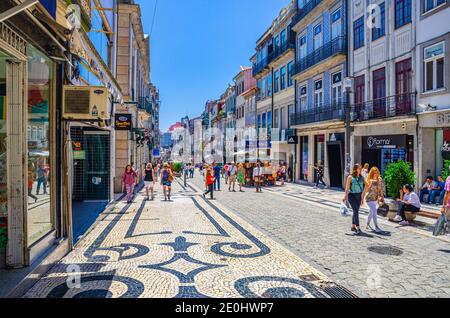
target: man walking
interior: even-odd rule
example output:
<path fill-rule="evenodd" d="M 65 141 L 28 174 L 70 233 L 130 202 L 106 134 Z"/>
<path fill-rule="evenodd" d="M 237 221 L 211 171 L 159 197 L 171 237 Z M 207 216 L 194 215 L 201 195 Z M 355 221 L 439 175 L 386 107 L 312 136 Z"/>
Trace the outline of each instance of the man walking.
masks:
<path fill-rule="evenodd" d="M 229 167 L 229 175 L 230 173 L 229 180 L 229 191 L 236 192 L 235 189 L 236 180 L 237 176 L 237 167 L 235 163 L 236 162 L 232 162 L 231 167 Z"/>
<path fill-rule="evenodd" d="M 214 169 L 213 167 L 214 175 L 214 191 L 221 191 L 220 188 L 221 172 L 221 168 L 217 163 L 214 163 Z"/>
<path fill-rule="evenodd" d="M 262 186 L 262 173 L 261 166 L 260 162 L 257 162 L 256 166 L 253 170 L 253 177 L 256 190 L 257 193 L 262 193 L 261 184 Z"/>

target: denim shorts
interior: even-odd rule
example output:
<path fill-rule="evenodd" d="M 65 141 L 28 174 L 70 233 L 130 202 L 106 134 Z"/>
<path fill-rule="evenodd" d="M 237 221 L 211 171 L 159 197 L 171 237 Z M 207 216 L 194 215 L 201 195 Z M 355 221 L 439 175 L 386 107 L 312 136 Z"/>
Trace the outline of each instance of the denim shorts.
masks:
<path fill-rule="evenodd" d="M 171 187 L 171 182 L 170 182 L 167 180 L 163 180 L 162 183 L 163 186 Z"/>

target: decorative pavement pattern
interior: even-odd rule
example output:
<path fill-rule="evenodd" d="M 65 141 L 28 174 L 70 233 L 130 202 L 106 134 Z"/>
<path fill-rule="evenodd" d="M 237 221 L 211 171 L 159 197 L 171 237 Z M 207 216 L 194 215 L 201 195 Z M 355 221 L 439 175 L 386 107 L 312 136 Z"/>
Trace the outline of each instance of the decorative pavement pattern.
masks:
<path fill-rule="evenodd" d="M 192 186 L 185 187 L 177 179 L 174 183 L 172 202 L 161 201 L 161 189 L 158 189 L 155 201 L 146 201 L 142 194 L 138 194 L 133 204 L 129 205 L 119 202 L 107 209 L 100 217 L 96 225 L 75 247 L 73 251 L 49 271 L 24 297 L 31 298 L 186 298 L 224 297 L 269 298 L 305 298 L 352 297 L 351 293 L 332 283 L 327 277 L 304 262 L 300 258 L 266 236 L 217 202 L 205 200 Z"/>

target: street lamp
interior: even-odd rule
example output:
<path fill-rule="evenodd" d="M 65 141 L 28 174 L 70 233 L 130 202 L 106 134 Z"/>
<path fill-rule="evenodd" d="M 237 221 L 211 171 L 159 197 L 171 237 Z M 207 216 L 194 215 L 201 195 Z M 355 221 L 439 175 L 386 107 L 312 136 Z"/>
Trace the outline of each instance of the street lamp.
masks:
<path fill-rule="evenodd" d="M 350 175 L 351 167 L 350 168 L 351 162 L 351 157 L 350 153 L 351 149 L 350 146 L 351 124 L 351 116 L 350 95 L 353 90 L 353 78 L 349 77 L 344 78 L 345 101 L 345 129 L 346 127 L 345 136 L 345 147 L 346 151 L 345 160 L 345 169 L 346 179 Z"/>

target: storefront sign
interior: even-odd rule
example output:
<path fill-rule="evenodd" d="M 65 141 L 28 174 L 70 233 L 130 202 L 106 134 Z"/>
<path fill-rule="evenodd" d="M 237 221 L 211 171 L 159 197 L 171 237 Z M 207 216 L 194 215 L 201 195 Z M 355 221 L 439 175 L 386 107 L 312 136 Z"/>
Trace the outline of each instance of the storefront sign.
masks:
<path fill-rule="evenodd" d="M 363 149 L 367 150 L 380 149 L 388 149 L 407 148 L 407 135 L 393 135 L 391 136 L 373 136 L 363 137 Z"/>
<path fill-rule="evenodd" d="M 287 141 L 288 144 L 291 145 L 297 145 L 298 143 L 298 136 L 288 136 Z"/>
<path fill-rule="evenodd" d="M 440 126 L 446 125 L 450 125 L 450 113 L 446 113 L 442 114 L 438 114 L 437 117 L 437 125 Z"/>
<path fill-rule="evenodd" d="M 450 143 L 448 141 L 444 141 L 444 143 L 441 149 L 443 159 L 446 160 L 450 160 Z"/>
<path fill-rule="evenodd" d="M 131 131 L 132 127 L 132 115 L 130 114 L 116 114 L 115 117 L 115 130 L 118 131 Z"/>

